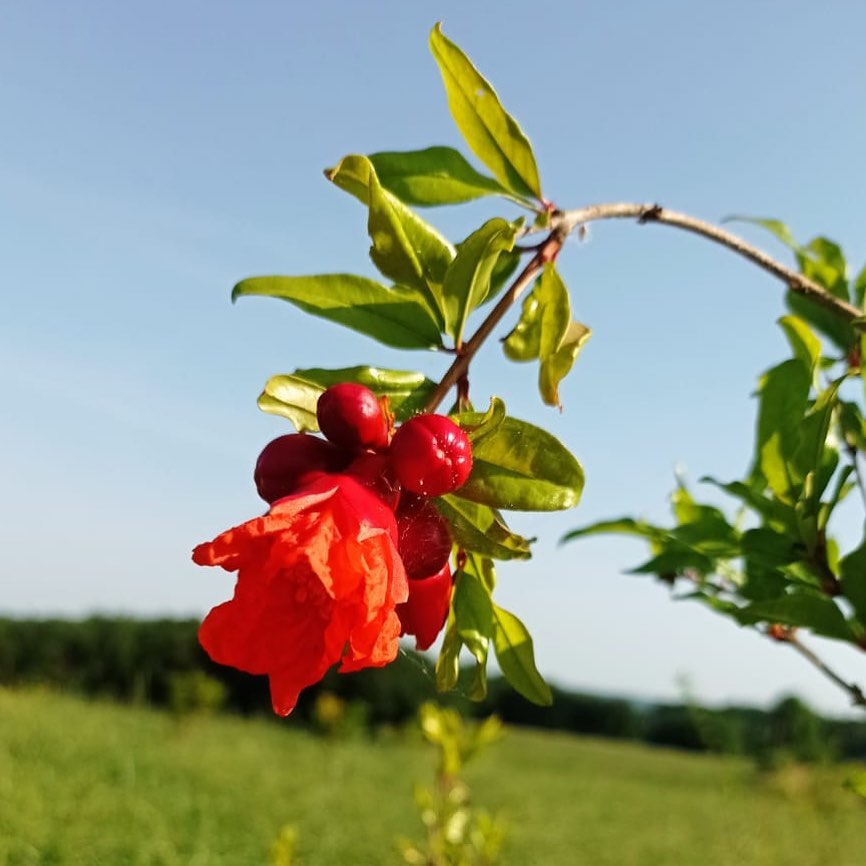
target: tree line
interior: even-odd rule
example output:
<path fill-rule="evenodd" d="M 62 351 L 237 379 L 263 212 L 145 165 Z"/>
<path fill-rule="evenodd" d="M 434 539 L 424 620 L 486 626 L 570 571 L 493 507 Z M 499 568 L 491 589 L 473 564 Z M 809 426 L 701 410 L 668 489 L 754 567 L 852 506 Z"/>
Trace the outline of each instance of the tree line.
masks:
<path fill-rule="evenodd" d="M 357 726 L 371 730 L 384 725 L 400 725 L 414 719 L 422 702 L 433 699 L 456 707 L 467 716 L 481 717 L 494 713 L 510 724 L 642 742 L 674 748 L 751 756 L 763 763 L 783 754 L 803 761 L 842 758 L 866 759 L 866 722 L 822 718 L 797 697 L 786 697 L 768 710 L 745 707 L 706 708 L 692 704 L 652 704 L 555 688 L 553 706 L 543 707 L 526 702 L 500 679 L 492 679 L 484 702 L 471 702 L 460 687 L 453 693 L 437 696 L 431 664 L 424 656 L 406 650 L 388 667 L 345 675 L 330 672 L 321 683 L 305 691 L 295 714 L 286 724 L 315 725 L 323 694 L 338 699 L 341 706 L 351 708 Z M 271 715 L 266 678 L 255 677 L 212 663 L 198 645 L 196 620 L 123 618 L 98 616 L 81 620 L 0 618 L 0 686 L 42 685 L 85 695 L 188 712 L 211 708 L 241 713 Z"/>

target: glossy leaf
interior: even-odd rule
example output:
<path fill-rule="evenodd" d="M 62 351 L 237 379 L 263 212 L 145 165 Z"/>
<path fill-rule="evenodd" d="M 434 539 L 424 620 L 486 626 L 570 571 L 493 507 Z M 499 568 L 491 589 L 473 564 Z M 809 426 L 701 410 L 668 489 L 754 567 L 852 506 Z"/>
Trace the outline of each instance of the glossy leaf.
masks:
<path fill-rule="evenodd" d="M 314 432 L 319 430 L 316 414 L 316 406 L 319 396 L 325 391 L 321 386 L 294 375 L 275 375 L 266 382 L 264 390 L 258 399 L 258 406 L 262 411 L 287 418 L 299 432 Z"/>
<path fill-rule="evenodd" d="M 492 273 L 500 254 L 512 250 L 517 232 L 514 225 L 499 217 L 489 220 L 474 232 L 459 246 L 456 256 L 446 272 L 442 289 L 446 333 L 450 334 L 458 346 L 462 341 L 463 331 L 469 314 L 483 302 L 490 290 Z"/>
<path fill-rule="evenodd" d="M 547 405 L 560 407 L 559 384 L 570 371 L 579 352 L 591 333 L 588 327 L 572 320 L 568 291 L 553 263 L 547 263 L 536 288 L 541 308 L 539 389 L 543 400 Z"/>
<path fill-rule="evenodd" d="M 509 530 L 501 516 L 496 510 L 484 505 L 466 500 L 454 495 L 446 495 L 434 501 L 435 505 L 449 524 L 456 544 L 465 549 L 500 560 L 527 559 L 531 558 L 530 541 Z"/>
<path fill-rule="evenodd" d="M 541 305 L 535 291 L 531 291 L 523 300 L 520 317 L 516 325 L 503 341 L 503 351 L 509 359 L 518 362 L 527 362 L 538 358 L 540 353 L 541 321 Z"/>
<path fill-rule="evenodd" d="M 460 152 L 450 147 L 434 146 L 419 151 L 373 153 L 369 157 L 383 187 L 407 204 L 418 206 L 432 206 L 457 204 L 490 195 L 512 196 L 496 179 L 480 174 Z"/>
<path fill-rule="evenodd" d="M 524 199 L 542 199 L 537 165 L 529 141 L 512 116 L 506 112 L 493 89 L 463 52 L 441 32 L 441 27 L 437 24 L 430 35 L 430 47 L 442 75 L 451 112 L 457 126 L 472 150 L 502 184 L 517 196 Z"/>
<path fill-rule="evenodd" d="M 490 398 L 490 405 L 484 414 L 474 412 L 455 415 L 454 419 L 466 434 L 473 446 L 483 438 L 495 432 L 506 418 L 506 407 L 501 398 L 494 396 Z M 471 418 L 472 422 L 467 420 Z"/>
<path fill-rule="evenodd" d="M 349 368 L 331 369 L 313 368 L 296 370 L 294 375 L 324 388 L 343 382 L 352 382 L 366 386 L 378 396 L 388 396 L 390 410 L 398 421 L 406 420 L 421 411 L 436 388 L 436 383 L 425 377 L 422 373 L 367 366 L 358 366 Z"/>
<path fill-rule="evenodd" d="M 328 386 L 342 382 L 355 382 L 370 388 L 379 396 L 388 396 L 389 407 L 399 422 L 419 412 L 435 388 L 435 384 L 419 373 L 390 370 L 372 367 L 361 366 L 331 370 L 317 368 L 296 370 L 293 374 L 275 375 L 268 380 L 258 402 L 259 408 L 266 413 L 282 416 L 290 420 L 300 432 L 317 431 L 316 406 L 319 397 Z"/>
<path fill-rule="evenodd" d="M 480 439 L 473 447 L 473 468 L 468 480 L 456 496 L 496 508 L 511 510 L 546 511 L 567 509 L 577 505 L 583 488 L 584 478 L 582 467 L 559 440 L 537 427 L 514 418 L 506 417 L 493 433 Z M 455 417 L 459 424 L 475 424 L 482 418 L 481 413 L 463 413 Z"/>
<path fill-rule="evenodd" d="M 544 706 L 550 706 L 553 701 L 550 689 L 538 671 L 535 663 L 532 639 L 524 624 L 513 614 L 494 604 L 493 608 L 494 626 L 494 647 L 498 663 L 506 679 L 519 693 L 532 702 Z"/>
<path fill-rule="evenodd" d="M 436 315 L 440 330 L 444 327 L 441 297 L 441 286 L 445 274 L 455 254 L 453 246 L 431 225 L 381 186 L 371 162 L 366 156 L 350 155 L 343 158 L 338 165 L 325 171 L 326 177 L 338 186 L 356 197 L 369 208 L 368 227 L 373 243 L 371 257 L 384 274 L 399 283 L 407 283 L 425 294 L 429 305 Z"/>
<path fill-rule="evenodd" d="M 559 384 L 570 371 L 579 352 L 591 333 L 589 328 L 571 319 L 571 309 L 568 291 L 553 263 L 548 263 L 523 305 L 520 320 L 504 342 L 503 347 L 506 356 L 515 361 L 525 361 L 540 358 L 539 389 L 542 399 L 547 405 L 560 406 Z"/>
<path fill-rule="evenodd" d="M 239 283 L 233 288 L 232 299 L 253 295 L 273 297 L 288 301 L 306 312 L 338 323 L 393 347 L 412 349 L 428 349 L 440 347 L 441 341 L 437 320 L 423 294 L 413 289 L 397 286 L 390 288 L 363 277 L 345 274 L 322 275 L 293 277 L 281 276 L 250 278 Z"/>

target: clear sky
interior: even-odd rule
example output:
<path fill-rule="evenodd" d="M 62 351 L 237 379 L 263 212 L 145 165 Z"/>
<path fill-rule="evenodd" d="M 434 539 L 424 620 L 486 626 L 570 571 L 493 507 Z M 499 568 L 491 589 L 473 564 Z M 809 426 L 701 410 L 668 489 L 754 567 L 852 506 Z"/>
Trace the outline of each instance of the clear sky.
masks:
<path fill-rule="evenodd" d="M 232 576 L 190 563 L 190 547 L 261 510 L 250 478 L 256 454 L 286 424 L 257 412 L 255 400 L 267 376 L 299 367 L 372 363 L 443 372 L 444 360 L 430 354 L 401 355 L 273 300 L 252 298 L 230 305 L 230 286 L 247 275 L 347 271 L 372 275 L 362 207 L 324 181 L 320 171 L 347 153 L 461 143 L 449 115 L 426 37 L 435 21 L 474 58 L 535 143 L 546 194 L 564 208 L 602 201 L 655 201 L 714 221 L 734 212 L 781 217 L 804 239 L 821 232 L 841 241 L 856 268 L 866 259 L 864 224 L 866 128 L 866 7 L 854 0 L 818 4 L 777 0 L 513 3 L 495 2 L 106 2 L 7 3 L 0 15 L 0 398 L 0 611 L 23 615 L 109 612 L 201 614 L 231 592 Z M 685 676 L 699 699 L 765 703 L 792 689 L 828 710 L 843 711 L 845 698 L 787 650 L 669 596 L 649 580 L 620 574 L 644 555 L 639 543 L 598 539 L 560 548 L 557 539 L 577 524 L 628 512 L 662 520 L 675 469 L 733 479 L 750 455 L 756 376 L 786 350 L 774 322 L 782 312 L 781 289 L 768 276 L 701 240 L 656 225 L 598 224 L 584 244 L 570 243 L 559 260 L 578 315 L 595 333 L 563 389 L 564 414 L 540 406 L 533 367 L 507 366 L 493 341 L 473 372 L 473 396 L 503 395 L 512 413 L 552 428 L 584 463 L 588 481 L 582 505 L 571 514 L 515 516 L 515 528 L 539 538 L 533 563 L 500 568 L 499 601 L 523 617 L 535 635 L 539 667 L 554 681 L 568 686 L 647 697 L 678 697 Z M 483 205 L 426 215 L 459 239 L 490 211 Z M 848 675 L 866 682 L 864 657 L 832 647 L 825 652 Z M 743 231 L 781 256 L 786 253 L 751 229 Z"/>

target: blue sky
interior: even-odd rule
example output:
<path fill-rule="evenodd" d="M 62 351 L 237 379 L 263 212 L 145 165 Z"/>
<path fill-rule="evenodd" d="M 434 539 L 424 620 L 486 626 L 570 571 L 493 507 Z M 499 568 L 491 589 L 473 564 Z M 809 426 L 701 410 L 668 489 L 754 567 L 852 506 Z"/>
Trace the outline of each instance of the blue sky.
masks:
<path fill-rule="evenodd" d="M 866 258 L 861 202 L 866 199 L 864 102 L 866 9 L 854 2 L 603 3 L 317 3 L 53 3 L 7 5 L 0 28 L 0 283 L 5 298 L 0 321 L 0 541 L 0 610 L 18 614 L 113 612 L 200 614 L 231 592 L 231 576 L 191 565 L 190 547 L 261 509 L 250 479 L 256 454 L 285 424 L 258 412 L 254 401 L 267 376 L 300 366 L 372 363 L 442 372 L 443 360 L 428 354 L 401 355 L 265 298 L 229 303 L 230 286 L 245 275 L 349 271 L 370 275 L 363 209 L 324 180 L 320 171 L 347 153 L 459 143 L 426 42 L 435 21 L 472 56 L 534 141 L 546 194 L 564 208 L 600 201 L 653 201 L 715 221 L 733 212 L 782 217 L 804 239 L 821 232 L 840 241 L 857 269 Z M 557 548 L 557 538 L 574 525 L 627 513 L 663 519 L 676 466 L 691 476 L 735 477 L 750 457 L 756 376 L 785 352 L 774 320 L 782 313 L 781 290 L 769 277 L 704 242 L 660 226 L 595 224 L 585 244 L 570 243 L 559 260 L 578 315 L 595 333 L 563 390 L 564 414 L 541 407 L 535 392 L 535 368 L 506 365 L 494 341 L 480 358 L 472 380 L 476 401 L 498 392 L 516 415 L 542 423 L 562 438 L 584 463 L 588 480 L 583 503 L 573 514 L 515 516 L 515 528 L 540 537 L 534 562 L 500 569 L 499 601 L 522 616 L 535 633 L 539 665 L 553 680 L 575 687 L 653 697 L 678 696 L 685 675 L 700 699 L 766 701 L 793 689 L 827 709 L 843 710 L 845 699 L 789 652 L 686 604 L 672 604 L 663 588 L 620 572 L 641 560 L 641 546 L 615 539 Z M 457 239 L 491 212 L 484 204 L 426 215 Z M 866 680 L 861 656 L 832 648 L 825 651 L 847 675 Z M 742 231 L 783 257 L 784 251 L 751 229 Z"/>

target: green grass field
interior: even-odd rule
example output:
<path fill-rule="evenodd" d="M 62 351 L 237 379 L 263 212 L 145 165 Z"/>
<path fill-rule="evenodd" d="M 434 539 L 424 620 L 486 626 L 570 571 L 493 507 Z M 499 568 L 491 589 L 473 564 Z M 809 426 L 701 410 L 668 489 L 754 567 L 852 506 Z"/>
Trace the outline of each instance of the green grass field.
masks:
<path fill-rule="evenodd" d="M 164 713 L 85 701 L 48 692 L 0 691 L 0 865 L 123 866 L 267 866 L 269 844 L 285 823 L 299 830 L 297 866 L 380 866 L 402 862 L 393 842 L 396 836 L 421 836 L 412 800 L 413 784 L 430 780 L 434 754 L 418 738 L 396 734 L 369 740 L 327 741 L 271 723 L 226 717 L 194 718 L 179 722 Z M 626 866 L 670 864 L 768 864 L 807 866 L 860 866 L 866 861 L 866 802 L 841 789 L 844 769 L 794 770 L 761 780 L 746 763 L 586 739 L 510 730 L 505 739 L 480 756 L 468 774 L 478 804 L 502 811 L 510 827 L 503 862 L 512 866 Z"/>

